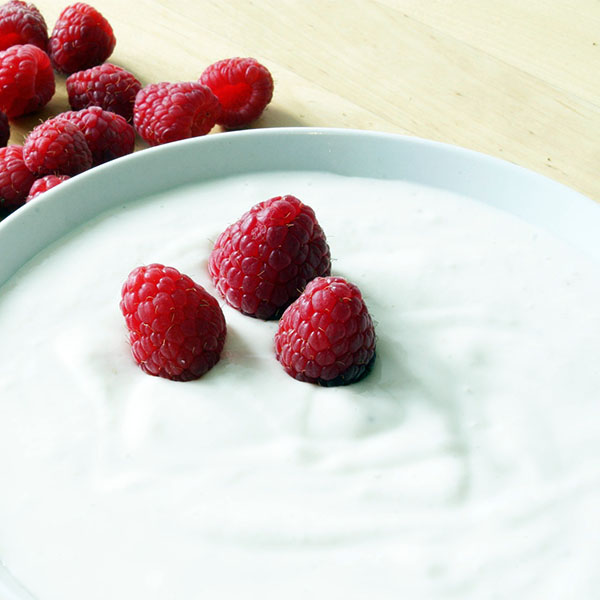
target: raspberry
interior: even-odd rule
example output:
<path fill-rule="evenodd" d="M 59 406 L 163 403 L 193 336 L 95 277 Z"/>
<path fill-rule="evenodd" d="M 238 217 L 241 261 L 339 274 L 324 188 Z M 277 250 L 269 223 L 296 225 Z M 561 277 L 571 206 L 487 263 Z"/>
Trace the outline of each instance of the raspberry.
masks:
<path fill-rule="evenodd" d="M 116 43 L 112 28 L 106 19 L 93 7 L 82 2 L 78 2 L 64 9 L 55 24 L 48 45 L 48 51 L 53 64 L 56 69 L 65 73 L 74 73 L 101 64 L 111 55 Z"/>
<path fill-rule="evenodd" d="M 197 379 L 213 367 L 219 360 L 226 334 L 226 325 L 223 313 L 216 299 L 190 278 L 173 268 L 157 264 L 138 267 L 131 272 L 122 288 L 122 299 L 120 304 L 129 332 L 129 339 L 134 359 L 146 373 L 178 381 Z"/>
<path fill-rule="evenodd" d="M 20 0 L 11 0 L 0 7 L 0 51 L 15 45 L 32 44 L 44 51 L 46 51 L 48 39 L 48 34 L 46 22 L 37 8 L 32 4 L 28 4 Z"/>
<path fill-rule="evenodd" d="M 103 110 L 99 107 L 94 106 L 78 111 L 69 111 L 59 114 L 60 118 L 65 119 L 77 125 L 84 135 L 92 155 L 92 167 L 133 152 L 135 140 L 135 132 L 132 126 L 121 116 L 115 113 Z"/>
<path fill-rule="evenodd" d="M 220 106 L 217 99 L 207 86 L 194 82 L 172 83 L 163 82 L 149 85 L 145 87 L 137 94 L 134 107 L 134 125 L 141 137 L 151 145 L 158 145 L 174 141 L 207 134 L 213 127 L 220 112 Z"/>
<path fill-rule="evenodd" d="M 209 66 L 202 74 L 199 81 L 209 87 L 217 97 L 222 107 L 222 111 L 217 123 L 227 128 L 234 128 L 244 126 L 257 119 L 271 100 L 273 93 L 273 80 L 269 70 L 253 58 L 232 58 L 219 61 Z"/>
<path fill-rule="evenodd" d="M 360 380 L 370 371 L 375 359 L 375 333 L 371 317 L 358 288 L 340 277 L 316 278 L 309 283 L 304 292 L 282 315 L 275 338 L 275 349 L 277 358 L 288 374 L 298 380 L 328 386 L 346 385 Z"/>
<path fill-rule="evenodd" d="M 4 112 L 0 111 L 0 147 L 3 147 L 7 146 L 8 141 L 10 137 L 10 127 L 9 123 L 8 118 Z"/>
<path fill-rule="evenodd" d="M 110 63 L 106 63 L 92 68 L 74 73 L 67 78 L 66 85 L 70 105 L 73 110 L 78 110 L 92 106 L 98 106 L 105 110 L 116 113 L 124 117 L 127 121 L 131 122 L 133 115 L 133 108 L 137 92 L 141 89 L 141 84 L 133 74 L 120 67 Z"/>
<path fill-rule="evenodd" d="M 23 205 L 31 187 L 35 181 L 36 177 L 26 166 L 23 159 L 23 146 L 12 145 L 0 149 L 0 206 L 13 209 Z"/>
<path fill-rule="evenodd" d="M 255 205 L 236 222 L 228 227 L 218 238 L 210 255 L 208 269 L 215 285 L 228 304 L 245 314 L 266 320 L 279 317 L 285 308 L 298 297 L 308 282 L 318 276 L 328 275 L 330 271 L 330 253 L 325 235 L 317 221 L 313 210 L 293 195 L 275 197 Z"/>
<path fill-rule="evenodd" d="M 55 91 L 55 84 L 54 73 L 47 54 L 36 46 L 29 44 L 12 46 L 0 53 L 0 110 L 4 111 L 9 119 L 17 118 L 25 114 L 39 110 L 49 102 Z"/>
<path fill-rule="evenodd" d="M 92 167 L 92 156 L 84 135 L 76 125 L 63 118 L 59 115 L 35 127 L 25 140 L 23 155 L 25 163 L 30 170 L 37 175 L 56 174 L 74 175 Z"/>
<path fill-rule="evenodd" d="M 28 195 L 25 202 L 29 202 L 41 194 L 71 178 L 67 175 L 48 175 L 34 181 L 31 187 Z"/>

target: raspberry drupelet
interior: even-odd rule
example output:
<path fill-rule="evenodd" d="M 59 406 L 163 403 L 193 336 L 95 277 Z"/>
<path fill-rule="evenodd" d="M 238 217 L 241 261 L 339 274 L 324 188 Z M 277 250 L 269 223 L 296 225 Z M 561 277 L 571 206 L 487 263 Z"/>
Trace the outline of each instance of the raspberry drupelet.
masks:
<path fill-rule="evenodd" d="M 275 197 L 255 205 L 235 223 L 231 225 L 219 236 L 209 257 L 209 272 L 215 285 L 228 304 L 247 315 L 265 320 L 278 318 L 286 307 L 299 296 L 308 282 L 316 277 L 329 274 L 331 265 L 329 248 L 325 235 L 316 218 L 314 211 L 293 195 Z"/>
<path fill-rule="evenodd" d="M 134 126 L 141 137 L 153 146 L 207 134 L 212 129 L 221 110 L 218 100 L 208 87 L 196 82 L 185 82 L 177 83 L 161 82 L 146 86 L 137 94 L 134 107 Z"/>
<path fill-rule="evenodd" d="M 55 93 L 55 82 L 54 73 L 47 54 L 34 44 L 12 46 L 0 53 L 0 108 L 10 120 L 38 110 L 46 105 Z"/>
<path fill-rule="evenodd" d="M 0 207 L 11 209 L 17 208 L 23 205 L 36 177 L 27 167 L 23 159 L 23 146 L 12 145 L 0 149 Z"/>
<path fill-rule="evenodd" d="M 130 72 L 109 62 L 95 67 L 74 73 L 67 78 L 66 85 L 70 105 L 73 110 L 79 110 L 93 106 L 98 106 L 103 109 L 120 115 L 130 122 L 132 121 L 135 98 L 141 87 L 139 80 Z"/>
<path fill-rule="evenodd" d="M 177 381 L 186 381 L 199 378 L 213 367 L 219 360 L 226 336 L 226 325 L 223 313 L 216 299 L 190 278 L 174 268 L 158 264 L 137 267 L 131 272 L 122 288 L 121 310 L 127 325 L 133 358 L 146 373 Z"/>
<path fill-rule="evenodd" d="M 47 48 L 48 38 L 47 25 L 42 15 L 36 7 L 21 0 L 12 0 L 0 6 L 0 51 L 15 45 L 33 44 L 45 52 Z"/>
<path fill-rule="evenodd" d="M 96 166 L 133 152 L 135 141 L 135 132 L 132 126 L 121 116 L 115 113 L 104 110 L 96 106 L 76 111 L 66 111 L 59 116 L 77 125 L 84 135 L 92 156 L 92 166 Z"/>
<path fill-rule="evenodd" d="M 91 6 L 82 2 L 77 2 L 64 9 L 56 22 L 48 43 L 48 50 L 52 63 L 57 70 L 67 74 L 87 69 L 100 64 L 106 60 L 112 53 L 116 44 L 116 40 L 111 26 L 101 13 Z"/>
<path fill-rule="evenodd" d="M 288 374 L 298 380 L 329 387 L 354 383 L 368 374 L 374 362 L 376 341 L 373 322 L 358 287 L 340 277 L 316 278 L 309 283 L 302 295 L 283 313 L 275 337 L 275 350 L 277 358 Z"/>
<path fill-rule="evenodd" d="M 59 115 L 42 123 L 34 128 L 25 141 L 23 151 L 23 157 L 26 165 L 34 173 L 39 176 L 51 174 L 75 175 L 90 168 L 92 164 L 92 155 L 84 135 L 77 125 Z"/>
<path fill-rule="evenodd" d="M 43 193 L 57 186 L 70 178 L 68 175 L 48 175 L 35 180 L 30 189 L 29 193 L 26 199 L 26 204 Z"/>
<path fill-rule="evenodd" d="M 242 127 L 259 118 L 272 98 L 274 86 L 272 76 L 266 67 L 253 58 L 241 58 L 237 57 L 221 60 L 207 67 L 200 77 L 200 82 L 208 86 L 218 98 L 222 108 L 221 114 L 216 123 L 230 129 Z"/>

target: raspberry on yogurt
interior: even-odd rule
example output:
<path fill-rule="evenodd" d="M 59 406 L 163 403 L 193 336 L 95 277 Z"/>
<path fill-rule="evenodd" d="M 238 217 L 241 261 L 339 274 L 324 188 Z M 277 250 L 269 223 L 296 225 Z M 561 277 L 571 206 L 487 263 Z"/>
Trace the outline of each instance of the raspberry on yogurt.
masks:
<path fill-rule="evenodd" d="M 122 288 L 122 298 L 120 306 L 128 328 L 132 354 L 142 370 L 151 375 L 178 381 L 187 381 L 199 378 L 212 368 L 219 360 L 226 336 L 226 327 L 224 315 L 216 299 L 190 278 L 174 268 L 155 263 L 135 268 L 129 275 Z"/>
<path fill-rule="evenodd" d="M 277 319 L 286 307 L 298 297 L 308 282 L 316 277 L 329 274 L 331 265 L 330 252 L 325 235 L 317 220 L 313 209 L 291 194 L 271 198 L 254 206 L 236 222 L 225 229 L 217 239 L 209 258 L 209 272 L 217 289 L 229 305 L 247 315 L 263 319 Z"/>
<path fill-rule="evenodd" d="M 275 349 L 277 358 L 288 374 L 296 379 L 329 387 L 354 383 L 369 373 L 375 359 L 375 347 L 376 343 L 374 325 L 361 293 L 357 286 L 340 277 L 315 278 L 309 283 L 303 293 L 282 315 L 275 338 Z"/>

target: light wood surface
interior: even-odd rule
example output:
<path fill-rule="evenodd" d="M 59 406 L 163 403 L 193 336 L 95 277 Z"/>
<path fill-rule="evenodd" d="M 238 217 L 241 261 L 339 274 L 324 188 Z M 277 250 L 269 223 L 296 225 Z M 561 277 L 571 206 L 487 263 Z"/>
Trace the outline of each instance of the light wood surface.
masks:
<path fill-rule="evenodd" d="M 143 82 L 195 80 L 208 64 L 230 56 L 253 56 L 270 68 L 276 84 L 273 102 L 254 127 L 303 126 L 343 127 L 401 133 L 452 143 L 505 159 L 551 177 L 600 202 L 600 2 L 593 0 L 361 0 L 231 0 L 214 1 L 180 0 L 97 0 L 91 3 L 111 22 L 118 42 L 110 61 L 133 72 Z M 42 113 L 18 121 L 13 128 L 12 143 L 21 143 L 28 130 L 39 121 L 68 108 L 63 78 L 59 78 L 56 96 Z M 51 28 L 66 3 L 53 0 L 33 0 Z"/>

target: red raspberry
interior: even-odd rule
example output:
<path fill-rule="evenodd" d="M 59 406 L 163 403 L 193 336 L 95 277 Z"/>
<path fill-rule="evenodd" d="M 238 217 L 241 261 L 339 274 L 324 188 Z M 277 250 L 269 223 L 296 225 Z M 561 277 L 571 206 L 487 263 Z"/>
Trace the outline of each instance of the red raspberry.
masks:
<path fill-rule="evenodd" d="M 36 177 L 26 166 L 23 159 L 23 146 L 12 145 L 0 149 L 0 206 L 12 209 L 17 208 L 23 205 L 31 187 L 35 181 Z"/>
<path fill-rule="evenodd" d="M 59 114 L 60 118 L 65 119 L 77 125 L 84 135 L 92 155 L 92 166 L 98 165 L 133 152 L 135 141 L 135 132 L 133 128 L 123 117 L 112 112 L 106 111 L 97 106 L 93 106 L 79 111 L 69 111 Z"/>
<path fill-rule="evenodd" d="M 41 194 L 71 178 L 67 175 L 48 175 L 34 181 L 31 187 L 28 195 L 25 202 L 29 202 Z"/>
<path fill-rule="evenodd" d="M 330 271 L 330 253 L 325 235 L 317 221 L 313 210 L 293 195 L 275 197 L 254 206 L 235 223 L 229 226 L 218 238 L 210 255 L 208 269 L 215 285 L 228 304 L 247 315 L 263 319 L 277 318 L 289 304 L 298 297 L 308 282 L 318 276 L 328 275 Z"/>
<path fill-rule="evenodd" d="M 370 371 L 375 359 L 375 334 L 372 320 L 358 288 L 340 277 L 316 278 L 309 283 L 303 293 L 282 315 L 275 338 L 276 356 L 288 374 L 298 380 L 328 386 L 346 385 L 358 381 Z"/>
<path fill-rule="evenodd" d="M 73 110 L 78 110 L 92 106 L 98 106 L 105 110 L 116 113 L 124 117 L 127 121 L 131 122 L 133 115 L 133 108 L 137 92 L 141 89 L 141 84 L 133 74 L 120 67 L 110 63 L 106 63 L 92 68 L 74 73 L 67 78 L 66 85 L 70 105 Z"/>
<path fill-rule="evenodd" d="M 48 50 L 53 64 L 56 69 L 65 73 L 74 73 L 100 64 L 106 60 L 113 52 L 116 42 L 112 28 L 107 20 L 93 7 L 82 2 L 78 2 L 64 9 L 55 24 L 48 45 Z"/>
<path fill-rule="evenodd" d="M 274 84 L 269 70 L 253 58 L 231 58 L 222 60 L 211 65 L 203 72 L 200 78 L 200 82 L 208 86 L 218 98 L 222 108 L 222 112 L 217 122 L 227 128 L 236 128 L 246 125 L 255 120 L 260 116 L 272 98 Z"/>
<path fill-rule="evenodd" d="M 134 125 L 141 137 L 151 145 L 158 145 L 174 141 L 207 134 L 213 127 L 220 112 L 220 106 L 217 99 L 207 86 L 194 82 L 172 83 L 163 82 L 149 85 L 145 87 L 137 94 L 134 107 Z"/>
<path fill-rule="evenodd" d="M 120 306 L 129 331 L 129 339 L 134 359 L 146 373 L 174 380 L 185 381 L 199 378 L 218 362 L 226 337 L 226 325 L 223 313 L 216 299 L 187 276 L 172 268 L 157 264 L 134 268 L 123 286 Z"/>
<path fill-rule="evenodd" d="M 33 44 L 46 52 L 48 37 L 47 25 L 43 17 L 37 8 L 32 4 L 28 4 L 20 0 L 12 0 L 0 6 L 0 51 L 14 45 Z"/>
<path fill-rule="evenodd" d="M 55 84 L 54 73 L 47 54 L 36 46 L 29 44 L 12 46 L 0 53 L 0 110 L 4 111 L 9 119 L 17 118 L 25 114 L 39 110 L 49 102 L 55 91 Z"/>
<path fill-rule="evenodd" d="M 92 167 L 92 155 L 82 131 L 74 124 L 63 118 L 59 116 L 48 120 L 34 128 L 25 140 L 23 155 L 25 163 L 30 170 L 37 175 L 56 174 L 74 175 Z"/>
<path fill-rule="evenodd" d="M 8 118 L 4 112 L 0 111 L 0 147 L 4 147 L 7 146 L 10 135 L 10 127 L 9 123 Z"/>

